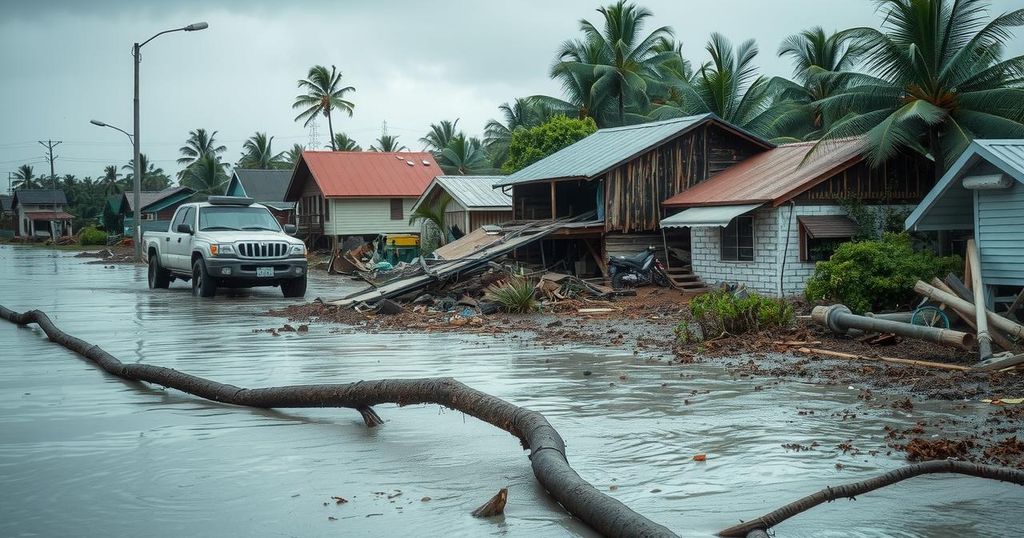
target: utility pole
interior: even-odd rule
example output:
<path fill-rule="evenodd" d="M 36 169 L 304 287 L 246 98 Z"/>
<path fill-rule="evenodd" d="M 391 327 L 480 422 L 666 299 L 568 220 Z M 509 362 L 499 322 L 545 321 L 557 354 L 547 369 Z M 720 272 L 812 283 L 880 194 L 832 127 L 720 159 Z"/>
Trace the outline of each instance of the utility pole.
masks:
<path fill-rule="evenodd" d="M 53 188 L 56 189 L 56 182 L 54 162 L 59 156 L 54 154 L 53 151 L 55 147 L 62 143 L 61 141 L 46 140 L 48 141 L 38 141 L 46 150 L 46 157 L 50 163 L 51 181 Z"/>

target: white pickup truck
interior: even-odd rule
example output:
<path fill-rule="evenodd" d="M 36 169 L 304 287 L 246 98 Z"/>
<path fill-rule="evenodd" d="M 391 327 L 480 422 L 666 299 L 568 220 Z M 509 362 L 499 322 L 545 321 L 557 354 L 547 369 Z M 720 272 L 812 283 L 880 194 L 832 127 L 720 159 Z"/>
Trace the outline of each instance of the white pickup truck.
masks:
<path fill-rule="evenodd" d="M 210 196 L 207 202 L 183 204 L 177 209 L 166 232 L 146 232 L 143 236 L 143 243 L 148 261 L 148 282 L 150 288 L 167 288 L 175 278 L 192 282 L 193 296 L 210 297 L 215 295 L 217 287 L 245 288 L 259 286 L 280 286 L 285 297 L 303 297 L 306 291 L 308 266 L 304 242 L 289 235 L 295 232 L 294 224 L 282 228 L 269 210 L 247 198 L 220 196 Z"/>

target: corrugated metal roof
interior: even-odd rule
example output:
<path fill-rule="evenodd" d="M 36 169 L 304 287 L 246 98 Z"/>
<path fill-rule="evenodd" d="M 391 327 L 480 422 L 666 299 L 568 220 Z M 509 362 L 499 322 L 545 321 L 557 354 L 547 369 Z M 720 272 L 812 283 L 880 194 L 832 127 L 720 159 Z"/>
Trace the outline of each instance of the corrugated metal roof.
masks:
<path fill-rule="evenodd" d="M 299 199 L 297 190 L 310 174 L 326 197 L 419 197 L 434 177 L 443 173 L 431 153 L 425 152 L 352 152 L 304 151 L 291 179 L 285 199 L 291 201 Z"/>
<path fill-rule="evenodd" d="M 769 202 L 777 205 L 816 185 L 836 173 L 862 160 L 866 142 L 859 137 L 827 143 L 805 159 L 816 142 L 806 142 L 783 145 L 751 157 L 726 169 L 715 176 L 664 201 L 663 205 L 667 207 L 688 207 L 706 205 L 729 205 L 754 202 Z"/>
<path fill-rule="evenodd" d="M 848 238 L 856 236 L 858 232 L 858 224 L 846 215 L 810 215 L 808 216 L 798 216 L 797 220 L 804 228 L 810 237 L 815 239 L 836 238 Z"/>
<path fill-rule="evenodd" d="M 998 140 L 983 139 L 985 140 L 974 140 L 977 145 L 989 151 L 994 160 L 1001 161 L 992 163 L 1000 166 L 1005 172 L 1014 177 L 1019 181 L 1024 182 L 1024 139 Z"/>
<path fill-rule="evenodd" d="M 16 190 L 13 195 L 12 206 L 16 203 L 20 205 L 57 204 L 63 205 L 67 203 L 67 199 L 63 190 L 57 189 L 25 189 L 21 190 Z"/>
<path fill-rule="evenodd" d="M 724 227 L 735 217 L 742 215 L 759 207 L 764 204 L 743 204 L 745 205 L 699 207 L 687 209 L 661 220 L 660 225 L 663 228 L 697 227 Z"/>
<path fill-rule="evenodd" d="M 587 137 L 567 147 L 500 180 L 494 185 L 499 186 L 562 178 L 580 178 L 591 179 L 627 160 L 706 122 L 713 121 L 768 148 L 774 146 L 757 136 L 729 124 L 710 113 L 694 116 L 627 126 L 601 129 Z"/>
<path fill-rule="evenodd" d="M 292 170 L 234 169 L 232 181 L 239 181 L 247 197 L 261 203 L 268 202 L 282 202 L 292 174 Z"/>
<path fill-rule="evenodd" d="M 512 209 L 512 200 L 510 195 L 506 194 L 499 188 L 494 188 L 492 184 L 504 178 L 504 176 L 437 176 L 434 181 L 448 192 L 455 200 L 468 209 L 483 208 Z"/>

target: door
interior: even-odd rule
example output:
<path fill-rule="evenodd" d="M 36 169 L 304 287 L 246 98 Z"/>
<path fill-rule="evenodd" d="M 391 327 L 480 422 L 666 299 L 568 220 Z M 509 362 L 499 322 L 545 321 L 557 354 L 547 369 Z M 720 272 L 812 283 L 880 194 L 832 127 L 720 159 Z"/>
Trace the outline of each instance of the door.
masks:
<path fill-rule="evenodd" d="M 171 224 L 166 242 L 168 257 L 166 268 L 188 273 L 191 272 L 191 250 L 192 238 L 190 234 L 178 232 L 178 224 L 189 224 L 195 231 L 195 211 L 194 206 L 186 206 L 179 209 Z"/>

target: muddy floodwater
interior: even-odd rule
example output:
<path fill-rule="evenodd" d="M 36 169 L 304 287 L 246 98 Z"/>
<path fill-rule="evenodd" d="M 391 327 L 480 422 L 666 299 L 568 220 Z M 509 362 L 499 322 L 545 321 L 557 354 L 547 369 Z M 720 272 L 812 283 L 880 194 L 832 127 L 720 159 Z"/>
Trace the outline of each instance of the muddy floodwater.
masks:
<path fill-rule="evenodd" d="M 829 485 L 861 479 L 906 464 L 901 453 L 845 454 L 836 446 L 850 439 L 855 446 L 883 446 L 884 426 L 906 429 L 922 418 L 987 413 L 983 403 L 916 402 L 912 414 L 887 407 L 864 407 L 855 388 L 737 378 L 714 366 L 670 364 L 635 356 L 632 349 L 572 347 L 552 350 L 521 343 L 518 338 L 447 334 L 367 334 L 344 326 L 312 324 L 307 334 L 253 332 L 285 323 L 259 314 L 290 303 L 274 287 L 198 301 L 180 281 L 163 291 L 147 290 L 144 267 L 91 264 L 70 254 L 35 248 L 0 246 L 0 303 L 15 310 L 42 309 L 66 332 L 100 345 L 123 361 L 158 364 L 241 386 L 254 387 L 396 377 L 452 376 L 478 389 L 544 413 L 566 439 L 570 463 L 586 479 L 639 512 L 685 536 L 705 536 Z M 171 390 L 120 381 L 46 339 L 39 330 L 0 323 L 0 536 L 589 536 L 591 532 L 552 502 L 534 480 L 526 454 L 511 435 L 463 414 L 433 406 L 379 406 L 385 426 L 369 430 L 352 410 L 254 410 L 208 402 Z M 775 528 L 779 537 L 846 537 L 1007 536 L 1017 531 L 1024 508 L 1023 488 L 973 478 L 944 476 L 919 478 L 858 498 L 818 507 Z M 488 521 L 468 514 L 505 485 L 510 489 L 506 515 Z M 306 298 L 337 296 L 347 281 L 316 274 Z M 809 451 L 786 450 L 784 443 L 819 444 Z M 697 453 L 707 453 L 707 462 L 692 461 Z"/>

